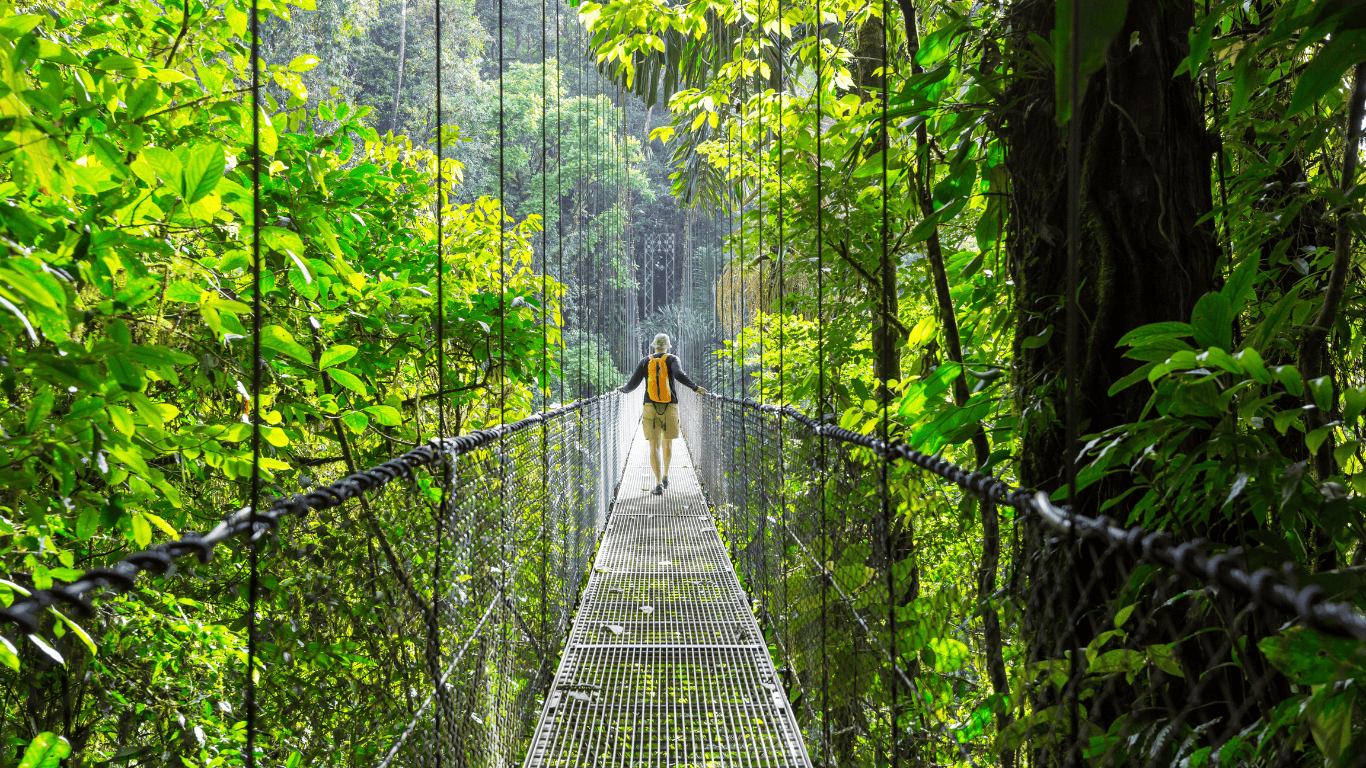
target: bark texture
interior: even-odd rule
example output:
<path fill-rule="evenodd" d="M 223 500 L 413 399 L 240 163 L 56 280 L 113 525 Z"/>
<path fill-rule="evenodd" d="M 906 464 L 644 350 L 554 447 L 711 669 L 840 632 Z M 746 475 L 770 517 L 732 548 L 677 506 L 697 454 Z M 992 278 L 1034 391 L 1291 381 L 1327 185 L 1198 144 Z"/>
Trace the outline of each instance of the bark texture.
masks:
<path fill-rule="evenodd" d="M 1136 420 L 1149 396 L 1148 387 L 1136 386 L 1110 397 L 1108 387 L 1138 366 L 1115 346 L 1128 330 L 1157 321 L 1186 321 L 1197 298 L 1217 287 L 1218 246 L 1210 223 L 1199 221 L 1212 209 L 1211 154 L 1216 144 L 1209 138 L 1192 79 L 1171 76 L 1188 51 L 1187 34 L 1194 20 L 1191 0 L 1131 0 L 1124 28 L 1109 50 L 1104 68 L 1089 79 L 1079 109 L 1082 139 L 1079 309 L 1081 316 L 1077 410 L 1080 435 Z M 1017 289 L 1016 400 L 1025 417 L 1020 473 L 1023 484 L 1051 490 L 1065 482 L 1065 383 L 1057 373 L 1065 369 L 1067 339 L 1065 318 L 1067 177 L 1066 131 L 1056 123 L 1053 72 L 1040 70 L 1014 77 L 1005 101 L 1010 107 L 1001 126 L 1012 183 L 1012 230 L 1007 245 Z M 1054 25 L 1054 2 L 1020 0 L 1011 11 L 1016 50 L 1026 49 L 1030 33 L 1047 38 Z M 1082 511 L 1096 512 L 1101 501 L 1123 490 L 1117 479 L 1092 486 L 1080 499 Z M 1053 334 L 1043 346 L 1026 350 L 1022 342 L 1051 328 Z"/>

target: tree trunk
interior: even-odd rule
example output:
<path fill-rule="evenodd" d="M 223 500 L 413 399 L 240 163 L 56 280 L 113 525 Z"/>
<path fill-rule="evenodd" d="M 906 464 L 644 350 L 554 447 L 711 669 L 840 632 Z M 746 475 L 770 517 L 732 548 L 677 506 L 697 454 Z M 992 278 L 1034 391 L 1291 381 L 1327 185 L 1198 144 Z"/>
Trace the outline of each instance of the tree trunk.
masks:
<path fill-rule="evenodd" d="M 398 47 L 396 84 L 394 102 L 389 130 L 396 133 L 398 126 L 398 116 L 401 99 L 406 50 L 406 36 L 407 0 L 400 0 L 399 39 Z"/>
<path fill-rule="evenodd" d="M 1104 66 L 1085 85 L 1074 117 L 1080 128 L 1079 333 L 1075 403 L 1066 399 L 1068 216 L 1067 129 L 1056 122 L 1054 72 L 1030 54 L 1032 34 L 1048 40 L 1055 26 L 1055 2 L 1015 0 L 1010 8 L 1007 58 L 1016 69 L 1001 103 L 1010 105 L 996 127 L 1004 143 L 1011 185 L 1010 231 L 1006 243 L 1015 285 L 1014 398 L 1021 417 L 1020 482 L 1049 492 L 1065 484 L 1068 464 L 1078 447 L 1065 444 L 1065 424 L 1069 406 L 1074 407 L 1079 436 L 1138 420 L 1152 391 L 1142 384 L 1109 396 L 1110 386 L 1139 366 L 1116 346 L 1126 331 L 1158 321 L 1187 321 L 1197 298 L 1217 287 L 1218 246 L 1211 224 L 1200 220 L 1212 211 L 1211 158 L 1213 148 L 1192 78 L 1172 75 L 1188 51 L 1188 32 L 1194 21 L 1193 0 L 1129 0 L 1125 23 L 1107 53 Z M 1108 600 L 1123 586 L 1124 566 L 1095 547 L 1047 542 L 1053 534 L 1029 519 L 1023 521 L 1017 566 L 1023 578 L 1021 630 L 1030 662 L 1063 659 L 1109 628 Z M 1092 515 L 1131 485 L 1122 472 L 1092 485 L 1078 494 L 1075 511 Z M 1102 728 L 1122 715 L 1135 693 L 1118 690 L 1106 703 L 1087 709 L 1083 717 Z M 1064 705 L 1079 693 L 1069 688 L 1060 693 L 1040 689 L 1033 706 Z M 1065 760 L 1064 753 L 1035 755 L 1035 763 Z M 1030 337 L 1047 339 L 1041 346 L 1025 348 Z M 1106 510 L 1125 523 L 1124 508 Z M 1096 574 L 1084 582 L 1074 575 Z"/>
<path fill-rule="evenodd" d="M 1199 221 L 1212 210 L 1211 149 L 1193 80 L 1171 75 L 1188 52 L 1187 33 L 1193 22 L 1193 0 L 1131 0 L 1125 24 L 1108 53 L 1104 68 L 1091 78 L 1078 109 L 1082 139 L 1079 311 L 1082 319 L 1076 411 L 1080 434 L 1092 433 L 1137 419 L 1151 392 L 1146 386 L 1131 387 L 1111 398 L 1109 387 L 1140 364 L 1123 358 L 1117 343 L 1128 330 L 1158 321 L 1187 321 L 1196 299 L 1217 287 L 1216 268 L 1219 251 L 1210 223 Z M 1064 445 L 1065 383 L 1057 373 L 1065 368 L 1066 221 L 1067 201 L 1066 131 L 1055 122 L 1053 72 L 1027 66 L 1027 56 L 1018 56 L 1021 67 L 1003 101 L 1012 105 L 999 128 L 1012 181 L 1012 232 L 1007 244 L 1016 284 L 1016 401 L 1024 418 L 1020 473 L 1023 484 L 1050 490 L 1064 483 L 1069 449 Z M 1012 43 L 1020 50 L 1028 49 L 1030 33 L 1047 39 L 1054 26 L 1054 3 L 1017 0 L 1011 13 Z M 1080 496 L 1081 511 L 1095 513 L 1102 501 L 1125 489 L 1123 476 L 1096 483 Z M 1052 326 L 1053 334 L 1046 344 L 1029 350 L 1022 343 Z"/>

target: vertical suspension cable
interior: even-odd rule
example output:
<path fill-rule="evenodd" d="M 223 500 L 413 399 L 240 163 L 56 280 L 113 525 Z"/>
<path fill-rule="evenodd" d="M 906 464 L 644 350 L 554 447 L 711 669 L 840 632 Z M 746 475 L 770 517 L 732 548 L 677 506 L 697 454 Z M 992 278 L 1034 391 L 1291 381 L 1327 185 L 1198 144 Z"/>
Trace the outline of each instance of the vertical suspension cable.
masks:
<path fill-rule="evenodd" d="M 1066 321 L 1067 325 L 1066 370 L 1066 431 L 1064 445 L 1068 500 L 1070 511 L 1078 512 L 1076 490 L 1078 427 L 1076 410 L 1079 321 L 1078 307 L 1080 214 L 1081 168 L 1080 149 L 1081 135 L 1079 110 L 1080 100 L 1080 0 L 1069 0 L 1071 17 L 1069 48 L 1069 96 L 1071 112 L 1068 122 L 1067 158 L 1068 166 L 1068 199 L 1067 222 L 1068 229 Z M 1069 654 L 1071 660 L 1069 716 L 1072 736 L 1068 758 L 1070 762 L 1077 749 L 1080 662 L 1080 648 L 1072 647 Z M 1078 645 L 1077 627 L 1068 628 L 1072 646 Z M 1069 526 L 1067 551 L 1072 551 L 1075 533 Z"/>
<path fill-rule="evenodd" d="M 831 737 L 829 715 L 828 605 L 828 581 L 830 574 L 826 565 L 829 555 L 829 546 L 826 521 L 826 485 L 827 479 L 825 430 L 826 422 L 826 407 L 824 399 L 825 373 L 823 319 L 824 286 L 823 277 L 823 165 L 821 123 L 823 118 L 823 40 L 821 31 L 823 19 L 820 0 L 815 0 L 816 71 L 815 86 L 815 117 L 814 124 L 816 151 L 815 237 L 817 272 L 817 342 L 818 384 L 816 396 L 818 430 L 821 565 L 825 579 L 821 591 L 822 723 L 824 759 L 828 761 Z"/>
<path fill-rule="evenodd" d="M 260 500 L 261 428 L 260 422 L 261 362 L 262 344 L 261 255 L 260 240 L 262 227 L 260 118 L 262 109 L 260 91 L 260 47 L 259 0 L 251 0 L 251 88 L 252 122 L 251 154 L 252 162 L 252 257 L 251 266 L 253 326 L 251 352 L 251 439 L 252 461 L 249 492 L 249 509 L 252 532 L 248 546 L 249 574 L 248 583 L 246 685 L 245 695 L 246 727 L 245 761 L 247 768 L 255 767 L 256 715 L 256 689 L 255 680 L 258 573 L 258 537 L 261 531 L 256 522 Z"/>
<path fill-rule="evenodd" d="M 444 295 L 444 242 L 443 211 L 445 199 L 443 143 L 442 74 L 443 66 L 441 1 L 435 0 L 435 75 L 436 165 L 435 225 L 436 235 L 436 309 L 435 313 L 436 335 L 438 438 L 444 439 L 447 427 L 445 416 Z M 448 454 L 443 450 L 439 470 L 441 474 L 441 497 L 435 527 L 435 553 L 432 577 L 432 614 L 429 632 L 436 649 L 436 660 L 441 661 L 440 617 L 436 608 L 441 604 L 441 568 L 444 519 L 448 508 L 451 473 L 447 460 Z M 445 707 L 439 700 L 434 712 L 434 732 L 436 736 L 436 767 L 441 768 L 443 755 L 440 742 L 442 717 Z M 444 695 L 444 688 L 438 687 L 439 692 Z"/>
<path fill-rule="evenodd" d="M 507 367 L 506 315 L 507 271 L 506 227 L 507 223 L 505 173 L 505 87 L 504 79 L 505 55 L 503 12 L 504 6 L 503 0 L 497 0 L 498 30 L 498 141 L 499 199 L 496 211 L 498 218 L 499 292 L 499 338 L 498 451 L 500 534 L 499 564 L 501 575 L 498 599 L 507 607 L 507 587 L 510 576 L 507 509 L 506 436 L 503 431 L 506 417 Z M 503 658 L 507 658 L 507 621 L 499 620 L 499 648 Z M 505 684 L 504 675 L 500 674 L 498 684 L 499 700 Z"/>
<path fill-rule="evenodd" d="M 576 135 L 580 159 L 578 185 L 579 192 L 577 202 L 578 210 L 583 212 L 583 218 L 577 221 L 577 236 L 579 251 L 578 267 L 576 273 L 578 277 L 577 295 L 581 339 L 578 374 L 585 377 L 587 393 L 591 394 L 591 376 L 588 372 L 591 331 L 585 288 L 588 282 L 588 252 L 587 247 L 588 217 L 587 200 L 589 169 L 589 152 L 586 139 L 586 111 L 588 107 L 586 71 L 586 62 L 581 60 L 577 77 L 579 107 L 577 116 Z M 578 45 L 581 51 L 584 42 L 581 28 L 576 29 Z M 585 385 L 580 382 L 580 395 L 584 394 Z"/>
<path fill-rule="evenodd" d="M 788 525 L 787 517 L 786 480 L 785 384 L 785 328 L 787 320 L 785 285 L 785 221 L 784 168 L 784 122 L 786 105 L 785 58 L 783 47 L 782 5 L 781 0 L 775 0 L 775 19 L 780 22 L 777 26 L 775 53 L 777 68 L 778 117 L 777 126 L 777 212 L 778 227 L 777 258 L 778 280 L 778 366 L 777 389 L 779 444 L 780 510 L 781 531 L 780 561 L 784 576 L 788 571 L 786 561 Z M 782 608 L 783 625 L 781 634 L 785 661 L 791 675 L 790 624 L 787 597 L 787 586 L 784 580 Z"/>
<path fill-rule="evenodd" d="M 888 41 L 890 21 L 888 0 L 882 0 L 881 9 L 882 22 L 881 49 L 882 78 L 881 82 L 880 127 L 882 151 L 881 186 L 881 211 L 880 234 L 883 269 L 896 269 L 890 258 L 888 210 L 889 197 L 888 166 L 891 150 L 888 128 L 889 78 L 889 46 Z M 897 658 L 897 599 L 894 575 L 895 555 L 888 485 L 889 457 L 885 452 L 879 455 L 880 504 L 888 593 L 888 608 L 889 658 L 895 668 Z M 890 760 L 891 768 L 899 768 L 899 753 L 897 733 L 897 707 L 899 686 L 895 675 L 891 676 L 889 711 Z M 890 331 L 891 298 L 887 293 L 888 279 L 885 273 L 882 277 L 882 338 L 885 345 Z M 888 407 L 892 395 L 888 382 L 882 381 L 883 393 L 881 400 L 881 438 L 885 444 L 889 438 Z"/>
<path fill-rule="evenodd" d="M 1066 425 L 1065 446 L 1068 499 L 1076 512 L 1076 453 L 1078 424 L 1076 410 L 1079 319 L 1077 304 L 1077 293 L 1079 280 L 1078 243 L 1080 224 L 1079 200 L 1080 194 L 1080 144 L 1081 140 L 1079 106 L 1080 75 L 1079 70 L 1080 43 L 1078 29 L 1081 0 L 1070 0 L 1072 16 L 1071 27 L 1069 74 L 1069 94 L 1071 113 L 1068 123 L 1067 161 L 1068 165 L 1068 201 L 1067 216 L 1068 240 L 1066 283 L 1067 287 L 1066 318 L 1068 331 L 1066 353 Z"/>
<path fill-rule="evenodd" d="M 564 228 L 563 193 L 562 178 L 566 153 L 564 146 L 562 108 L 563 85 L 561 61 L 561 11 L 557 1 L 557 10 L 555 30 L 556 70 L 556 148 L 557 154 L 556 185 L 557 277 L 561 287 L 561 307 L 568 294 L 568 283 L 564 274 L 564 250 L 563 246 Z M 561 336 L 558 353 L 559 389 L 559 404 L 565 403 L 565 387 L 567 376 L 565 365 L 565 354 L 568 338 L 565 332 L 563 320 L 565 314 L 561 308 L 560 320 L 557 324 Z"/>
<path fill-rule="evenodd" d="M 547 134 L 547 49 L 546 41 L 547 0 L 541 0 L 541 92 L 542 214 L 541 259 L 541 298 L 542 354 L 540 384 L 543 413 L 549 410 L 549 358 L 548 335 L 549 318 L 548 273 L 548 229 L 545 225 L 545 219 L 548 215 L 548 186 L 549 152 Z M 548 422 L 543 417 L 541 426 L 542 487 L 541 546 L 542 569 L 540 583 L 541 590 L 540 609 L 540 639 L 544 644 L 548 636 L 546 615 L 549 548 L 546 511 L 554 505 L 549 488 Z"/>

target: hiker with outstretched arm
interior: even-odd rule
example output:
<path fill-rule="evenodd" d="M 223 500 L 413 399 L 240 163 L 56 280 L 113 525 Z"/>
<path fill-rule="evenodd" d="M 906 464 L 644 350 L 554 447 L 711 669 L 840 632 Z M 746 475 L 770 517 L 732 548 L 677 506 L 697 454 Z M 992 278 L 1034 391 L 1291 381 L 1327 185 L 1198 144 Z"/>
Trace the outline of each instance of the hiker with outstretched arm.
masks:
<path fill-rule="evenodd" d="M 618 389 L 622 392 L 631 392 L 645 380 L 646 384 L 642 422 L 645 437 L 649 441 L 651 466 L 657 481 L 651 493 L 661 496 L 668 485 L 668 471 L 671 461 L 671 442 L 679 436 L 678 402 L 675 385 L 680 382 L 700 394 L 707 391 L 694 383 L 682 369 L 679 359 L 668 352 L 672 345 L 667 334 L 659 333 L 652 343 L 653 352 L 640 361 L 627 384 Z"/>

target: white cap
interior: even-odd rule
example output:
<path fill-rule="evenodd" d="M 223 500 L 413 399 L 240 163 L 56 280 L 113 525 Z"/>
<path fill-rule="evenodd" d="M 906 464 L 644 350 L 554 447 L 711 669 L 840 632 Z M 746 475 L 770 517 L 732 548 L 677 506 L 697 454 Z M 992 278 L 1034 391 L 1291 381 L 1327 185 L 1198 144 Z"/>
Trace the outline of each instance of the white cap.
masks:
<path fill-rule="evenodd" d="M 660 333 L 655 336 L 652 345 L 653 348 L 658 351 L 664 351 L 669 349 L 672 347 L 668 334 Z"/>

